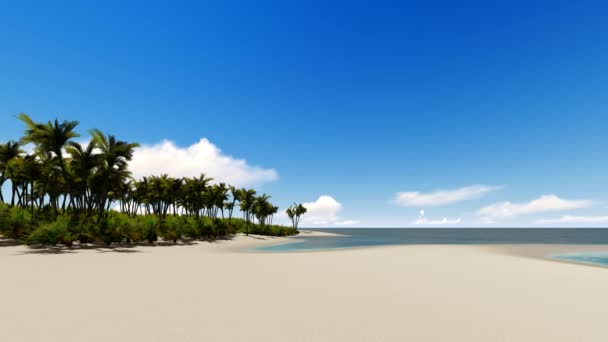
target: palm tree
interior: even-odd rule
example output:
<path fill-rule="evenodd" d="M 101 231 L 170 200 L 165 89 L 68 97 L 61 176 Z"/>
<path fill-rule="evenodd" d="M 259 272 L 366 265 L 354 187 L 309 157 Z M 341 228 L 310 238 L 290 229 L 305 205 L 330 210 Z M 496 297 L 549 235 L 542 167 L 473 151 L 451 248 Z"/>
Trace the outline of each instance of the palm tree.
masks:
<path fill-rule="evenodd" d="M 206 177 L 206 175 L 202 173 L 199 177 L 185 178 L 184 183 L 184 197 L 182 201 L 186 207 L 186 211 L 190 217 L 193 215 L 198 219 L 200 216 L 201 212 L 205 207 L 205 199 L 206 201 L 205 193 L 209 187 L 208 184 L 214 179 L 212 178 Z"/>
<path fill-rule="evenodd" d="M 236 201 L 240 200 L 239 199 L 239 194 L 237 189 L 233 186 L 229 186 L 229 188 L 231 195 L 231 201 L 229 202 L 224 203 L 224 207 L 228 210 L 228 219 L 229 225 L 231 222 L 233 211 L 235 207 Z"/>
<path fill-rule="evenodd" d="M 273 223 L 273 219 L 275 214 L 278 213 L 279 207 L 277 206 L 273 206 L 271 205 L 269 209 L 269 216 L 270 214 L 269 224 L 272 225 Z"/>
<path fill-rule="evenodd" d="M 128 170 L 128 162 L 132 159 L 134 150 L 140 144 L 121 141 L 117 140 L 115 136 L 111 135 L 107 136 L 97 129 L 90 130 L 92 140 L 100 151 L 100 165 L 97 180 L 97 208 L 99 212 L 99 218 L 103 213 L 108 211 L 112 201 L 119 199 L 118 195 L 113 190 L 117 188 L 128 180 L 131 174 Z"/>
<path fill-rule="evenodd" d="M 258 222 L 263 229 L 265 224 L 268 216 L 270 216 L 273 206 L 269 203 L 270 195 L 264 194 L 254 199 L 253 213 L 258 220 Z"/>
<path fill-rule="evenodd" d="M 67 192 L 69 192 L 69 186 L 67 169 L 63 157 L 63 150 L 70 140 L 80 136 L 74 130 L 78 124 L 78 121 L 64 121 L 60 124 L 57 118 L 53 122 L 49 121 L 45 124 L 35 123 L 26 113 L 20 113 L 17 117 L 26 124 L 26 129 L 25 134 L 22 138 L 20 143 L 24 144 L 33 143 L 36 147 L 36 152 L 44 154 L 49 154 L 56 159 L 64 180 L 64 186 L 68 187 Z M 58 208 L 58 203 L 56 200 L 54 204 L 55 212 Z M 64 196 L 64 205 L 66 199 L 67 193 Z"/>
<path fill-rule="evenodd" d="M 35 186 L 36 181 L 39 179 L 42 171 L 42 165 L 37 159 L 35 155 L 26 155 L 23 160 L 22 171 L 24 179 L 22 194 L 23 198 L 22 203 L 25 208 L 29 207 L 31 213 L 33 214 L 35 205 L 37 203 L 36 199 Z"/>
<path fill-rule="evenodd" d="M 240 204 L 240 209 L 244 216 L 246 223 L 246 235 L 250 234 L 249 233 L 249 228 L 251 220 L 251 216 L 254 204 L 255 204 L 255 199 L 256 191 L 252 189 L 244 189 L 244 188 L 240 190 L 239 200 Z"/>
<path fill-rule="evenodd" d="M 4 144 L 0 144 L 0 189 L 7 179 L 7 170 L 9 162 L 13 159 L 21 155 L 23 152 L 20 148 L 20 144 L 15 141 L 9 141 Z M 0 203 L 4 201 L 3 195 L 1 189 L 0 192 Z"/>
<path fill-rule="evenodd" d="M 224 215 L 224 202 L 228 199 L 227 195 L 228 189 L 224 183 L 218 183 L 220 184 L 215 184 L 208 188 L 208 190 L 206 193 L 206 204 L 208 211 L 209 215 L 208 216 L 212 218 L 217 218 L 218 213 L 221 209 L 222 217 L 223 219 Z"/>
<path fill-rule="evenodd" d="M 297 230 L 298 228 L 300 217 L 306 213 L 308 209 L 301 204 L 295 203 L 293 205 L 289 207 L 286 211 L 286 213 L 292 222 L 292 227 Z"/>
<path fill-rule="evenodd" d="M 24 179 L 24 157 L 18 156 L 13 158 L 7 163 L 6 172 L 7 176 L 11 182 L 11 199 L 10 206 L 12 207 L 20 205 L 20 188 L 23 184 L 25 180 Z M 17 199 L 18 203 L 15 203 L 15 199 Z"/>
<path fill-rule="evenodd" d="M 101 166 L 101 162 L 100 155 L 95 153 L 96 143 L 93 139 L 85 148 L 81 144 L 74 142 L 70 142 L 66 149 L 70 157 L 68 165 L 72 182 L 71 193 L 70 195 L 71 199 L 70 204 L 78 211 L 91 213 L 93 203 L 91 201 L 91 184 L 95 173 Z"/>

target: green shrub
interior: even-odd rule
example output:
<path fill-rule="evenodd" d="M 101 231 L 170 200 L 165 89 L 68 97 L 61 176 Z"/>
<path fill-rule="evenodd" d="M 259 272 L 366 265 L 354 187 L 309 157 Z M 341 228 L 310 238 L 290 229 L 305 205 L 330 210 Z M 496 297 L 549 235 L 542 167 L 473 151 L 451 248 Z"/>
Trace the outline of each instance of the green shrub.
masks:
<path fill-rule="evenodd" d="M 182 234 L 184 238 L 193 239 L 197 239 L 201 237 L 202 226 L 202 222 L 193 217 L 187 217 L 184 221 L 181 230 Z"/>
<path fill-rule="evenodd" d="M 157 241 L 159 236 L 166 241 L 176 241 L 183 238 L 194 239 L 213 239 L 223 236 L 247 231 L 247 223 L 240 218 L 225 219 L 202 217 L 169 216 L 162 220 L 155 215 L 143 215 L 132 217 L 122 213 L 112 211 L 103 219 L 97 222 L 97 218 L 73 212 L 65 212 L 58 215 L 47 207 L 37 210 L 34 217 L 29 210 L 0 204 L 0 233 L 3 237 L 22 240 L 29 244 L 55 245 L 60 244 L 71 246 L 75 240 L 82 244 L 102 241 L 107 245 L 118 242 L 136 243 L 146 241 L 150 243 Z M 249 234 L 284 236 L 297 234 L 297 230 L 285 226 L 271 225 L 261 226 L 250 222 L 249 227 Z"/>
<path fill-rule="evenodd" d="M 165 241 L 172 241 L 176 243 L 178 239 L 181 239 L 183 228 L 188 222 L 184 218 L 177 216 L 168 216 L 160 221 L 159 230 L 159 234 L 161 238 Z"/>
<path fill-rule="evenodd" d="M 121 227 L 120 232 L 125 239 L 126 243 L 134 243 L 141 242 L 145 240 L 145 233 L 143 227 L 137 224 L 137 222 L 134 218 L 130 218 L 127 222 L 129 224 L 125 224 Z"/>
<path fill-rule="evenodd" d="M 94 236 L 99 239 L 105 244 L 109 246 L 112 243 L 120 242 L 122 239 L 120 232 L 116 228 L 116 222 L 114 220 L 110 220 L 110 218 L 104 218 L 97 222 L 94 226 L 93 231 L 94 229 Z"/>
<path fill-rule="evenodd" d="M 69 228 L 71 232 L 75 235 L 76 239 L 82 244 L 90 243 L 94 242 L 96 237 L 95 235 L 96 227 L 94 222 L 92 219 L 85 217 L 80 217 L 76 216 L 72 218 L 72 223 Z"/>
<path fill-rule="evenodd" d="M 59 216 L 56 222 L 45 223 L 33 230 L 26 240 L 27 244 L 31 245 L 42 244 L 40 245 L 54 246 L 61 243 L 70 248 L 77 237 L 69 230 L 70 222 L 69 218 Z"/>
<path fill-rule="evenodd" d="M 261 226 L 257 224 L 251 224 L 249 230 L 249 234 L 267 235 L 272 236 L 287 236 L 299 234 L 297 230 L 291 227 L 276 225 L 267 225 Z M 245 232 L 246 228 L 240 228 L 240 232 Z"/>
<path fill-rule="evenodd" d="M 213 238 L 214 231 L 214 227 L 213 222 L 210 218 L 204 217 L 199 219 L 200 223 L 199 222 L 200 232 L 200 238 L 205 239 L 209 239 Z"/>
<path fill-rule="evenodd" d="M 220 219 L 215 219 L 213 222 L 214 237 L 222 236 L 226 236 L 228 233 L 228 227 L 227 223 Z"/>
<path fill-rule="evenodd" d="M 158 232 L 159 220 L 156 216 L 150 215 L 146 215 L 144 216 L 137 216 L 134 223 L 141 231 L 142 235 L 142 239 L 150 243 L 152 243 L 158 240 Z"/>
<path fill-rule="evenodd" d="M 141 241 L 143 239 L 143 235 L 141 229 L 137 229 L 134 224 L 134 220 L 128 217 L 128 215 L 116 212 L 111 212 L 108 216 L 108 232 L 111 232 L 113 237 L 114 242 L 122 242 L 123 240 L 128 243 Z"/>
<path fill-rule="evenodd" d="M 20 240 L 24 238 L 33 230 L 34 223 L 31 213 L 26 209 L 15 207 L 11 208 L 5 205 L 0 205 L 0 234 L 6 238 Z"/>

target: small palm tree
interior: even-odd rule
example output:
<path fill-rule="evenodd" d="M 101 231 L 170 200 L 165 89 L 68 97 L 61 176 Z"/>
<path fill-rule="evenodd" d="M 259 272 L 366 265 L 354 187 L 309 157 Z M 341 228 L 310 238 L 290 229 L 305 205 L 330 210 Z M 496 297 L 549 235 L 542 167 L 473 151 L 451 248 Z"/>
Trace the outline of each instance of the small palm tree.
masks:
<path fill-rule="evenodd" d="M 292 222 L 292 227 L 297 230 L 299 225 L 300 217 L 306 213 L 308 209 L 301 204 L 295 203 L 293 205 L 289 207 L 286 211 L 286 213 Z"/>
<path fill-rule="evenodd" d="M 23 152 L 20 148 L 20 143 L 13 141 L 9 141 L 4 144 L 0 144 L 0 189 L 7 179 L 7 171 L 8 165 L 11 160 L 20 156 Z M 5 201 L 1 191 L 0 191 L 0 203 Z"/>

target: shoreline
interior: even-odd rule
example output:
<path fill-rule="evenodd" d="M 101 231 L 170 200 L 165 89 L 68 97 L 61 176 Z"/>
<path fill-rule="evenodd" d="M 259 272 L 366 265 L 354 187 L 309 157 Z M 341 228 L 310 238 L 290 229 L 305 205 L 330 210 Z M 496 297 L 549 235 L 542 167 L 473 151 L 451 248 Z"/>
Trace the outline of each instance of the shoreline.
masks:
<path fill-rule="evenodd" d="M 18 254 L 74 254 L 90 250 L 145 251 L 151 248 L 164 248 L 192 246 L 215 249 L 222 252 L 258 254 L 296 254 L 337 253 L 347 251 L 360 251 L 382 249 L 394 249 L 423 246 L 450 247 L 467 247 L 498 254 L 583 266 L 602 268 L 608 267 L 597 264 L 578 262 L 550 257 L 554 255 L 582 252 L 608 252 L 608 244 L 407 244 L 385 245 L 358 246 L 286 251 L 270 251 L 256 250 L 256 248 L 305 242 L 296 238 L 301 237 L 349 236 L 349 235 L 302 229 L 298 235 L 281 237 L 251 234 L 248 236 L 242 233 L 210 241 L 202 240 L 190 240 L 179 242 L 175 244 L 168 242 L 158 242 L 154 244 L 134 244 L 130 245 L 116 244 L 111 246 L 97 245 L 91 245 L 67 247 L 63 246 L 56 247 L 28 246 L 0 237 L 0 249 L 11 248 L 19 248 L 24 249 Z"/>
<path fill-rule="evenodd" d="M 536 243 L 528 244 L 422 244 L 370 245 L 372 246 L 357 246 L 341 247 L 322 249 L 315 249 L 287 251 L 263 251 L 255 250 L 255 248 L 280 245 L 285 244 L 300 243 L 292 237 L 286 237 L 281 240 L 276 239 L 270 243 L 257 245 L 240 252 L 257 253 L 280 254 L 302 253 L 300 254 L 319 253 L 332 253 L 352 250 L 353 251 L 359 251 L 389 248 L 401 248 L 417 246 L 454 246 L 478 248 L 485 251 L 517 257 L 521 257 L 575 265 L 588 266 L 603 268 L 608 267 L 597 264 L 585 263 L 553 258 L 552 255 L 582 252 L 608 252 L 608 244 L 538 244 Z M 347 235 L 337 234 L 313 231 L 308 231 L 309 236 L 349 236 Z"/>

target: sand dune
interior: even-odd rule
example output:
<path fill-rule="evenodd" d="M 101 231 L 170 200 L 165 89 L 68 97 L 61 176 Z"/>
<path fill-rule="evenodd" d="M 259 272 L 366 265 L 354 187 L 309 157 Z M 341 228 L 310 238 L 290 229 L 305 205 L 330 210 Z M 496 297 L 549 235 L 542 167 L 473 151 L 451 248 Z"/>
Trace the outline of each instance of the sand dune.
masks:
<path fill-rule="evenodd" d="M 287 240 L 283 238 L 237 236 L 234 240 L 175 246 L 76 250 L 70 251 L 32 250 L 19 246 L 0 246 L 1 291 L 0 332 L 3 341 L 291 341 L 608 341 L 608 330 L 605 323 L 608 316 L 608 269 L 575 265 L 497 252 L 487 247 L 463 246 L 399 246 L 340 251 L 272 254 L 242 252 L 247 248 Z"/>

